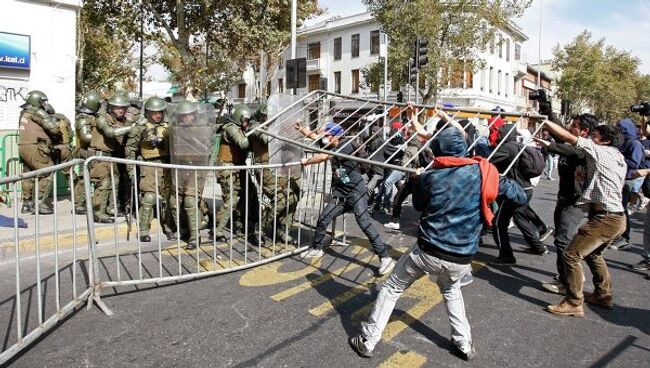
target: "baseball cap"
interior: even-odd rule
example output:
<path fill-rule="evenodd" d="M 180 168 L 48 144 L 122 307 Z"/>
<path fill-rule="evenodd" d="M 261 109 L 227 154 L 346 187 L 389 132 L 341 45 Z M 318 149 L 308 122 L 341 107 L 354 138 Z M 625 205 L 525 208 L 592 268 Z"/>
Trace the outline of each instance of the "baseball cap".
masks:
<path fill-rule="evenodd" d="M 344 130 L 341 125 L 338 124 L 331 121 L 326 124 L 325 131 L 328 134 L 334 136 L 341 136 L 344 134 Z"/>

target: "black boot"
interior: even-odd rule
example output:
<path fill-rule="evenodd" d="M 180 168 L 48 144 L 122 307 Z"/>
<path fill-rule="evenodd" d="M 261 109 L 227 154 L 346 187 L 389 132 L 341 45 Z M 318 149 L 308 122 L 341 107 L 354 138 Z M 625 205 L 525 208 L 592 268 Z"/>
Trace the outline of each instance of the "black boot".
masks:
<path fill-rule="evenodd" d="M 75 207 L 75 214 L 78 215 L 82 215 L 86 214 L 86 208 L 84 207 Z"/>
<path fill-rule="evenodd" d="M 54 213 L 53 209 L 49 205 L 43 204 L 41 204 L 38 209 L 39 214 L 44 215 L 50 215 Z"/>
<path fill-rule="evenodd" d="M 166 231 L 165 233 L 166 239 L 170 241 L 173 240 L 177 240 L 177 237 L 175 233 L 171 231 Z"/>
<path fill-rule="evenodd" d="M 151 237 L 148 235 L 143 235 L 141 236 L 140 237 L 140 241 L 143 242 L 151 242 Z"/>
<path fill-rule="evenodd" d="M 195 250 L 198 246 L 199 243 L 200 245 L 200 238 L 198 241 L 196 240 L 189 241 L 186 247 L 185 246 L 186 250 Z"/>
<path fill-rule="evenodd" d="M 32 202 L 23 202 L 23 204 L 21 210 L 21 214 L 33 214 L 34 212 L 34 207 Z"/>

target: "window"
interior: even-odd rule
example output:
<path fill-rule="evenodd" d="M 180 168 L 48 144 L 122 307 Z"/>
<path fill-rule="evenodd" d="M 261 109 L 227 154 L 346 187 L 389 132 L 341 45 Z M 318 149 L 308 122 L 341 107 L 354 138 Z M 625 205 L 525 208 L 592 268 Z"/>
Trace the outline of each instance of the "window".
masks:
<path fill-rule="evenodd" d="M 340 71 L 338 72 L 334 72 L 334 92 L 340 94 L 341 92 L 341 73 Z"/>
<path fill-rule="evenodd" d="M 486 82 L 486 76 L 487 72 L 484 68 L 482 71 L 481 69 L 480 76 L 481 82 L 480 86 L 480 90 L 483 91 L 485 90 Z"/>
<path fill-rule="evenodd" d="M 278 91 L 279 93 L 283 93 L 284 91 L 284 82 L 283 78 L 279 78 L 278 81 Z"/>
<path fill-rule="evenodd" d="M 311 92 L 319 89 L 320 87 L 320 75 L 318 74 L 311 74 L 313 75 L 309 75 L 308 82 L 308 91 Z"/>
<path fill-rule="evenodd" d="M 467 70 L 466 72 L 465 70 L 465 88 L 468 89 L 472 89 L 473 87 L 473 73 L 471 70 Z"/>
<path fill-rule="evenodd" d="M 271 83 L 269 80 L 266 84 L 266 90 L 265 97 L 269 97 L 271 93 Z"/>
<path fill-rule="evenodd" d="M 488 84 L 489 92 L 491 93 L 493 92 L 494 84 L 494 69 L 495 68 L 491 67 L 489 69 L 489 79 Z"/>
<path fill-rule="evenodd" d="M 497 94 L 500 95 L 501 95 L 502 87 L 502 71 L 500 70 L 498 70 L 497 77 Z"/>
<path fill-rule="evenodd" d="M 351 36 L 351 57 L 354 58 L 358 58 L 359 56 L 359 48 L 360 36 L 359 34 L 355 34 Z"/>
<path fill-rule="evenodd" d="M 340 37 L 334 39 L 334 60 L 341 60 L 342 56 L 342 38 Z"/>
<path fill-rule="evenodd" d="M 514 51 L 514 59 L 518 61 L 521 60 L 521 45 L 519 44 L 515 44 Z"/>
<path fill-rule="evenodd" d="M 450 82 L 451 88 L 463 88 L 463 70 L 462 65 L 456 65 L 452 67 Z"/>
<path fill-rule="evenodd" d="M 238 84 L 238 97 L 241 98 L 245 98 L 246 96 L 246 85 L 245 83 L 242 83 Z"/>
<path fill-rule="evenodd" d="M 492 39 L 490 41 L 490 54 L 494 54 L 495 52 L 495 41 L 496 40 Z"/>
<path fill-rule="evenodd" d="M 312 43 L 308 44 L 308 50 L 307 59 L 309 60 L 320 59 L 320 42 L 315 42 L 317 43 Z"/>
<path fill-rule="evenodd" d="M 501 40 L 498 44 L 498 54 L 499 58 L 503 58 L 503 43 Z"/>
<path fill-rule="evenodd" d="M 284 68 L 285 61 L 283 56 L 281 56 L 278 63 L 278 69 L 281 70 Z"/>
<path fill-rule="evenodd" d="M 360 80 L 359 79 L 359 71 L 360 70 L 356 69 L 351 71 L 351 81 L 352 83 L 351 88 L 351 93 L 359 93 Z"/>
<path fill-rule="evenodd" d="M 510 61 L 511 43 L 511 42 L 509 38 L 506 42 L 506 61 Z"/>
<path fill-rule="evenodd" d="M 505 89 L 504 93 L 506 97 L 508 97 L 510 92 L 509 90 L 510 82 L 510 75 L 511 74 L 507 73 L 505 75 Z"/>
<path fill-rule="evenodd" d="M 380 34 L 379 30 L 375 30 L 370 32 L 370 51 L 371 55 L 377 55 L 379 54 L 380 46 Z"/>

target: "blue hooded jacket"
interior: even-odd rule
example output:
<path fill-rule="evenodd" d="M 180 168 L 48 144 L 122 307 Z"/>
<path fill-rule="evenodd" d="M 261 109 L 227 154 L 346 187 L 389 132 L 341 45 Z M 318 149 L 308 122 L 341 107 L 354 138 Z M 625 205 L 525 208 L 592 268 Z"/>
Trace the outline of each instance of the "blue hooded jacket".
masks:
<path fill-rule="evenodd" d="M 461 264 L 468 264 L 478 249 L 478 245 L 483 225 L 481 214 L 481 190 L 482 178 L 478 164 L 429 170 L 420 176 L 413 193 L 413 202 L 416 210 L 420 212 L 418 245 L 426 252 L 442 259 Z M 449 128 L 442 131 L 432 143 L 432 149 L 435 156 L 460 156 L 466 151 L 467 145 L 462 133 L 457 128 Z M 499 195 L 504 195 L 518 203 L 526 203 L 526 195 L 521 186 L 511 179 L 502 177 L 499 184 Z"/>
<path fill-rule="evenodd" d="M 623 144 L 619 147 L 619 151 L 623 154 L 627 167 L 626 179 L 631 179 L 631 173 L 636 170 L 639 169 L 644 160 L 644 148 L 638 138 L 637 129 L 633 121 L 629 118 L 625 118 L 618 122 L 618 126 L 622 133 L 624 138 Z"/>

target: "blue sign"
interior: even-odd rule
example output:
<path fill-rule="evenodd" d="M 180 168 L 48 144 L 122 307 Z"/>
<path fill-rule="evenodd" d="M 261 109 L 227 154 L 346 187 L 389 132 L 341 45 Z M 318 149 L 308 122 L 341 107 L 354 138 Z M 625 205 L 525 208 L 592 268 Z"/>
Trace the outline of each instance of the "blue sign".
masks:
<path fill-rule="evenodd" d="M 11 68 L 26 69 L 30 69 L 31 41 L 30 36 L 0 32 L 0 67 Z"/>

